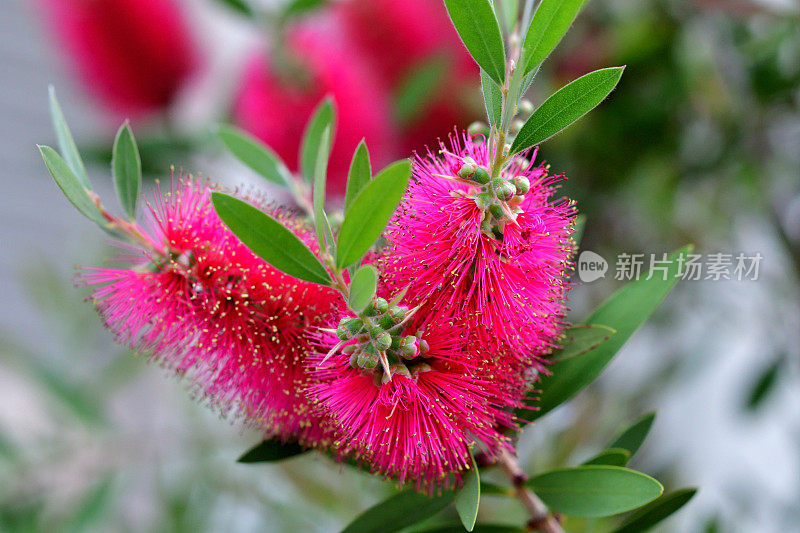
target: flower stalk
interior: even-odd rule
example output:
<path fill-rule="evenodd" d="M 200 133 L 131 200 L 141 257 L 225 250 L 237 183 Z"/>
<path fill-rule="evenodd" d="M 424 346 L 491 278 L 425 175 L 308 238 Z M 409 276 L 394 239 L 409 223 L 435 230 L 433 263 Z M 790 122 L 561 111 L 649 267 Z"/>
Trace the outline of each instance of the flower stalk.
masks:
<path fill-rule="evenodd" d="M 529 513 L 530 518 L 527 524 L 532 531 L 540 531 L 546 533 L 564 533 L 563 529 L 554 515 L 550 513 L 546 506 L 536 494 L 525 484 L 528 477 L 521 468 L 517 456 L 506 450 L 501 450 L 496 461 L 497 463 L 512 482 L 516 496 Z"/>

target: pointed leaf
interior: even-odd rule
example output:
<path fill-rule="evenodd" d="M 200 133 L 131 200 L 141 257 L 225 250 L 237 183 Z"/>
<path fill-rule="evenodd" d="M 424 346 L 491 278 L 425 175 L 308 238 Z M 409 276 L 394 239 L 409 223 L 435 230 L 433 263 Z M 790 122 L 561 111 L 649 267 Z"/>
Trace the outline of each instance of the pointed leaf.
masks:
<path fill-rule="evenodd" d="M 356 272 L 352 278 L 350 287 L 349 302 L 349 307 L 357 314 L 363 312 L 372 300 L 375 295 L 378 278 L 378 271 L 371 265 L 362 265 Z"/>
<path fill-rule="evenodd" d="M 455 506 L 464 528 L 468 531 L 473 531 L 477 518 L 479 508 L 481 492 L 480 474 L 473 456 L 472 461 L 471 468 L 464 475 L 464 483 L 461 489 L 455 497 Z"/>
<path fill-rule="evenodd" d="M 284 17 L 297 16 L 306 13 L 319 7 L 325 3 L 325 0 L 291 0 L 284 10 Z"/>
<path fill-rule="evenodd" d="M 319 246 L 321 250 L 326 249 L 326 233 L 330 233 L 329 229 L 325 227 L 327 220 L 324 209 L 325 205 L 325 198 L 327 171 L 329 152 L 329 142 L 331 131 L 331 125 L 325 127 L 321 136 L 315 163 L 313 187 L 313 200 L 314 218 Z M 333 241 L 328 241 L 331 245 Z"/>
<path fill-rule="evenodd" d="M 63 158 L 54 150 L 47 146 L 38 146 L 40 152 L 51 175 L 69 201 L 86 217 L 104 228 L 108 224 L 98 207 L 91 198 L 86 189 Z"/>
<path fill-rule="evenodd" d="M 423 115 L 445 78 L 448 68 L 448 64 L 444 57 L 437 54 L 430 58 L 415 65 L 409 70 L 409 74 L 400 81 L 394 95 L 393 109 L 396 122 L 402 126 L 406 126 Z"/>
<path fill-rule="evenodd" d="M 237 463 L 249 463 L 272 462 L 281 461 L 304 453 L 308 451 L 295 442 L 284 443 L 277 440 L 270 439 L 260 443 L 245 453 L 237 459 Z"/>
<path fill-rule="evenodd" d="M 477 524 L 473 530 L 473 533 L 528 533 L 529 530 L 523 527 L 519 527 L 507 525 Z M 460 524 L 447 525 L 434 527 L 430 529 L 419 530 L 418 533 L 463 533 L 464 529 L 464 525 Z"/>
<path fill-rule="evenodd" d="M 501 86 L 505 80 L 505 50 L 501 30 L 490 0 L 444 0 L 445 5 L 452 22 L 465 46 L 478 65 L 496 82 Z"/>
<path fill-rule="evenodd" d="M 135 220 L 139 192 L 141 187 L 142 177 L 141 159 L 136 141 L 127 120 L 118 130 L 113 147 L 112 164 L 112 173 L 117 194 L 120 204 L 131 220 Z"/>
<path fill-rule="evenodd" d="M 783 365 L 783 359 L 779 358 L 764 370 L 753 385 L 746 399 L 745 407 L 750 410 L 756 410 L 775 388 Z"/>
<path fill-rule="evenodd" d="M 350 166 L 345 197 L 345 205 L 344 209 L 346 213 L 355 198 L 358 194 L 366 185 L 370 181 L 372 172 L 369 152 L 365 141 L 363 138 L 355 150 Z"/>
<path fill-rule="evenodd" d="M 480 73 L 482 91 L 488 120 L 490 126 L 496 126 L 500 124 L 502 117 L 502 94 L 500 89 L 494 81 L 481 68 Z"/>
<path fill-rule="evenodd" d="M 591 324 L 582 324 L 570 327 L 564 334 L 565 338 L 560 342 L 562 347 L 551 354 L 550 361 L 558 361 L 581 355 L 595 348 L 612 337 L 616 331 L 606 326 Z"/>
<path fill-rule="evenodd" d="M 641 417 L 629 427 L 621 432 L 612 442 L 608 448 L 620 448 L 628 450 L 631 456 L 635 454 L 641 446 L 653 424 L 656 414 L 654 411 Z"/>
<path fill-rule="evenodd" d="M 332 98 L 326 97 L 318 106 L 313 113 L 307 125 L 301 145 L 300 154 L 300 165 L 301 173 L 308 183 L 312 183 L 314 178 L 314 174 L 323 134 L 325 128 L 330 127 L 331 129 L 326 149 L 329 153 L 333 144 L 336 130 L 336 112 Z"/>
<path fill-rule="evenodd" d="M 339 236 L 337 254 L 337 267 L 346 268 L 360 261 L 383 231 L 399 203 L 408 185 L 412 164 L 407 160 L 401 160 L 390 165 L 383 170 L 357 195 L 344 219 Z"/>
<path fill-rule="evenodd" d="M 252 8 L 247 0 L 216 0 L 220 3 L 237 12 L 242 15 L 249 17 L 253 17 L 254 13 Z"/>
<path fill-rule="evenodd" d="M 93 190 L 83 163 L 56 96 L 54 86 L 49 86 L 49 99 L 50 113 L 54 128 L 60 153 L 66 163 L 77 178 L 80 184 L 88 190 Z"/>
<path fill-rule="evenodd" d="M 564 36 L 574 21 L 586 0 L 542 0 L 537 8 L 527 32 L 524 40 L 521 65 L 525 74 L 539 66 L 555 48 Z"/>
<path fill-rule="evenodd" d="M 330 275 L 317 257 L 294 233 L 272 217 L 246 202 L 232 196 L 217 192 L 212 192 L 212 201 L 217 214 L 236 236 L 257 255 L 279 270 L 299 279 L 323 285 L 329 285 L 331 281 Z"/>
<path fill-rule="evenodd" d="M 617 466 L 621 467 L 625 466 L 630 458 L 631 454 L 628 450 L 621 448 L 608 448 L 593 458 L 583 463 L 583 465 L 602 465 Z"/>
<path fill-rule="evenodd" d="M 632 513 L 614 533 L 637 533 L 646 531 L 681 509 L 681 508 L 693 498 L 697 491 L 697 488 L 685 488 L 664 495 L 654 501 Z"/>
<path fill-rule="evenodd" d="M 454 491 L 448 491 L 438 496 L 430 497 L 412 490 L 406 490 L 366 510 L 345 528 L 341 533 L 392 533 L 420 522 L 436 514 L 449 505 L 454 500 Z"/>
<path fill-rule="evenodd" d="M 616 86 L 622 75 L 624 67 L 613 67 L 598 70 L 580 77 L 562 88 L 548 98 L 540 107 L 536 109 L 523 126 L 512 144 L 511 153 L 516 153 L 543 142 L 557 134 L 576 121 L 602 102 Z"/>
<path fill-rule="evenodd" d="M 592 465 L 550 471 L 531 478 L 527 484 L 543 501 L 551 511 L 584 518 L 609 516 L 632 510 L 648 503 L 661 495 L 664 489 L 659 482 L 645 474 L 621 467 Z"/>
<path fill-rule="evenodd" d="M 489 495 L 506 496 L 513 497 L 515 494 L 515 489 L 510 487 L 506 487 L 485 481 L 481 481 L 481 495 Z"/>
<path fill-rule="evenodd" d="M 551 375 L 543 376 L 538 384 L 539 392 L 538 410 L 518 410 L 517 415 L 526 420 L 538 419 L 583 389 L 598 376 L 629 338 L 646 320 L 658 306 L 677 282 L 681 263 L 692 248 L 688 246 L 679 250 L 669 256 L 669 266 L 666 273 L 653 275 L 649 280 L 646 275 L 640 279 L 627 284 L 602 305 L 587 319 L 586 323 L 607 325 L 617 331 L 614 335 L 595 349 L 580 355 L 561 360 L 548 367 Z"/>
<path fill-rule="evenodd" d="M 271 149 L 259 140 L 240 129 L 227 125 L 221 125 L 218 129 L 218 135 L 228 149 L 238 160 L 269 181 L 283 186 L 287 185 L 290 173 L 278 155 Z"/>

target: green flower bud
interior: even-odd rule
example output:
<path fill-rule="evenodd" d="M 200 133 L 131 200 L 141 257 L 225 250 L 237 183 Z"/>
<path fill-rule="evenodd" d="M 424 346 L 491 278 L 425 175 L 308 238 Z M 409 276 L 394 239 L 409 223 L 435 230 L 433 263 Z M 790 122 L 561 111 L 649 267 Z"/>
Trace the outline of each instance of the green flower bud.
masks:
<path fill-rule="evenodd" d="M 379 326 L 374 326 L 370 327 L 369 332 L 371 339 L 376 339 L 381 335 L 384 333 L 384 329 Z"/>
<path fill-rule="evenodd" d="M 357 363 L 358 367 L 363 368 L 374 368 L 378 365 L 378 360 L 377 356 L 363 352 L 357 357 Z"/>
<path fill-rule="evenodd" d="M 349 322 L 350 318 L 341 318 L 339 325 L 336 330 L 336 335 L 340 340 L 344 341 L 348 340 L 352 338 L 352 334 L 347 327 L 347 323 Z"/>
<path fill-rule="evenodd" d="M 493 225 L 490 221 L 483 221 L 480 226 L 481 231 L 486 234 L 488 235 L 492 235 L 492 231 Z"/>
<path fill-rule="evenodd" d="M 490 206 L 489 211 L 491 213 L 494 218 L 500 220 L 503 216 L 504 214 L 502 209 L 500 205 L 494 204 Z"/>
<path fill-rule="evenodd" d="M 519 107 L 519 111 L 523 114 L 524 114 L 528 115 L 532 113 L 534 109 L 533 105 L 529 100 L 525 99 L 524 99 L 520 102 Z"/>
<path fill-rule="evenodd" d="M 374 340 L 374 345 L 378 350 L 383 351 L 387 350 L 391 346 L 392 342 L 392 337 L 388 332 L 384 332 Z"/>
<path fill-rule="evenodd" d="M 490 180 L 490 176 L 488 172 L 485 168 L 481 167 L 477 167 L 474 173 L 471 177 L 472 180 L 480 184 L 487 184 Z"/>
<path fill-rule="evenodd" d="M 400 306 L 391 306 L 388 311 L 388 315 L 394 320 L 395 324 L 402 322 L 405 317 L 407 309 Z"/>
<path fill-rule="evenodd" d="M 492 187 L 499 200 L 510 200 L 516 193 L 516 188 L 513 183 L 510 182 L 501 178 L 496 178 L 492 183 Z"/>
<path fill-rule="evenodd" d="M 476 169 L 475 165 L 469 164 L 465 164 L 458 170 L 458 176 L 462 178 L 466 179 L 470 177 L 475 173 Z"/>
<path fill-rule="evenodd" d="M 351 354 L 355 352 L 358 346 L 354 344 L 350 344 L 345 346 L 342 348 L 342 353 L 345 354 Z"/>
<path fill-rule="evenodd" d="M 357 352 L 353 352 L 350 357 L 349 362 L 350 367 L 354 368 L 358 368 L 358 363 L 359 355 Z"/>
<path fill-rule="evenodd" d="M 516 194 L 523 195 L 529 192 L 530 188 L 530 182 L 526 177 L 518 176 L 512 179 L 516 190 Z"/>
<path fill-rule="evenodd" d="M 378 314 L 385 314 L 389 307 L 388 301 L 383 298 L 377 297 L 374 302 L 373 307 L 374 311 Z"/>
<path fill-rule="evenodd" d="M 390 367 L 391 374 L 396 374 L 407 378 L 411 378 L 411 373 L 405 365 L 398 365 Z"/>
<path fill-rule="evenodd" d="M 476 206 L 480 209 L 484 211 L 488 209 L 490 205 L 491 206 L 494 199 L 490 193 L 481 193 L 476 195 L 474 199 Z"/>
<path fill-rule="evenodd" d="M 405 359 L 413 359 L 418 355 L 419 351 L 419 342 L 416 336 L 410 335 L 402 338 L 400 345 L 400 355 Z"/>
<path fill-rule="evenodd" d="M 419 346 L 420 354 L 426 357 L 430 350 L 429 343 L 425 340 L 420 340 L 419 342 Z"/>
<path fill-rule="evenodd" d="M 399 350 L 401 345 L 402 338 L 398 335 L 392 337 L 391 349 L 394 350 Z"/>
<path fill-rule="evenodd" d="M 354 335 L 358 334 L 362 329 L 364 325 L 363 320 L 356 318 L 352 318 L 345 323 L 345 327 Z"/>
<path fill-rule="evenodd" d="M 396 323 L 390 315 L 386 314 L 382 316 L 378 320 L 380 327 L 386 330 L 390 329 L 396 325 Z"/>

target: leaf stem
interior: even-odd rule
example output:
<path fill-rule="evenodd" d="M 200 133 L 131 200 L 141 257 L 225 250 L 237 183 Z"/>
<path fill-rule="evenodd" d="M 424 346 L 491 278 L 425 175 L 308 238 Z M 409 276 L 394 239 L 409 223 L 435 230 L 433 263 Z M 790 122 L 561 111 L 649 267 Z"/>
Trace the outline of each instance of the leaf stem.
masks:
<path fill-rule="evenodd" d="M 565 533 L 557 519 L 550 512 L 538 496 L 525 485 L 528 476 L 521 470 L 517 456 L 506 450 L 501 450 L 496 462 L 510 479 L 514 487 L 516 496 L 529 513 L 531 517 L 527 524 L 529 529 L 546 533 Z"/>

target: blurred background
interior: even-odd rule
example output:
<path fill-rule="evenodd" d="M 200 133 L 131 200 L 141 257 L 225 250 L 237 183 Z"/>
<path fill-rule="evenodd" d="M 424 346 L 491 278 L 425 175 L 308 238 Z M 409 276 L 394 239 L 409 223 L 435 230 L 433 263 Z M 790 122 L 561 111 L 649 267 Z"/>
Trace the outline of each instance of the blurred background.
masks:
<path fill-rule="evenodd" d="M 0 217 L 0 492 L 0 531 L 333 531 L 391 490 L 384 482 L 312 454 L 268 466 L 240 466 L 234 459 L 260 439 L 188 398 L 185 385 L 114 343 L 73 279 L 75 265 L 103 265 L 112 254 L 103 236 L 65 201 L 47 173 L 34 144 L 54 144 L 47 105 L 47 86 L 53 83 L 100 197 L 113 197 L 108 170 L 112 137 L 122 119 L 131 118 L 148 178 L 168 179 L 170 164 L 232 185 L 264 186 L 226 154 L 212 132 L 219 122 L 232 122 L 265 140 L 294 168 L 300 136 L 312 109 L 326 93 L 336 98 L 340 120 L 331 166 L 332 192 L 341 191 L 349 159 L 358 141 L 365 136 L 377 166 L 404 156 L 483 116 L 476 69 L 463 51 L 439 0 L 368 0 L 269 2 L 226 0 L 8 0 L 0 16 L 0 177 L 3 189 Z M 612 266 L 606 278 L 574 288 L 570 301 L 576 321 L 622 284 L 611 275 L 619 253 L 662 254 L 690 242 L 703 253 L 762 254 L 758 279 L 683 282 L 591 388 L 523 433 L 519 452 L 529 471 L 581 462 L 599 451 L 618 429 L 645 412 L 658 411 L 654 429 L 633 465 L 663 480 L 668 489 L 696 485 L 702 490 L 686 508 L 658 528 L 662 531 L 796 532 L 800 518 L 800 138 L 800 4 L 795 0 L 593 0 L 538 76 L 529 98 L 536 104 L 561 85 L 597 67 L 627 64 L 622 82 L 606 103 L 539 151 L 555 171 L 569 176 L 561 192 L 576 199 L 588 220 L 582 248 L 601 254 Z M 523 516 L 513 504 L 482 505 L 483 517 L 514 522 Z M 604 530 L 604 524 L 574 524 L 574 531 Z"/>

